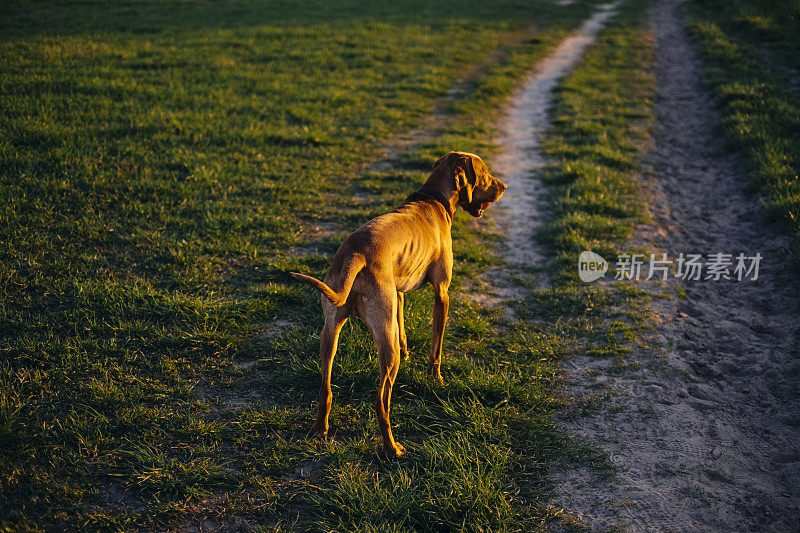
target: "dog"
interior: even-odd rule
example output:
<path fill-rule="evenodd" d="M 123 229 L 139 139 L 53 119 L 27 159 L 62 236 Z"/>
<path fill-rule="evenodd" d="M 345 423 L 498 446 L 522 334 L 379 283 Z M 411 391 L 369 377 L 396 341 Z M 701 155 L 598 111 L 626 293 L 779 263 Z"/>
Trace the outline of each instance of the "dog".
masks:
<path fill-rule="evenodd" d="M 456 210 L 460 206 L 473 217 L 480 218 L 489 205 L 499 199 L 507 188 L 506 184 L 493 176 L 479 156 L 465 152 L 449 152 L 437 160 L 429 177 L 423 186 L 411 194 L 394 210 L 369 221 L 347 237 L 335 255 L 324 281 L 293 271 L 291 275 L 321 291 L 324 325 L 321 333 L 320 354 L 322 376 L 317 417 L 310 430 L 311 434 L 324 438 L 328 432 L 332 395 L 330 382 L 332 365 L 341 329 L 351 314 L 360 317 L 372 334 L 378 353 L 380 372 L 380 384 L 376 407 L 385 456 L 397 459 L 405 454 L 405 449 L 393 439 L 389 418 L 391 394 L 398 370 L 401 356 L 408 356 L 403 314 L 404 294 L 415 290 L 427 282 L 432 285 L 434 294 L 432 340 L 427 370 L 429 376 L 442 383 L 440 368 L 443 337 L 449 306 L 448 288 L 451 281 L 453 261 L 451 227 Z"/>

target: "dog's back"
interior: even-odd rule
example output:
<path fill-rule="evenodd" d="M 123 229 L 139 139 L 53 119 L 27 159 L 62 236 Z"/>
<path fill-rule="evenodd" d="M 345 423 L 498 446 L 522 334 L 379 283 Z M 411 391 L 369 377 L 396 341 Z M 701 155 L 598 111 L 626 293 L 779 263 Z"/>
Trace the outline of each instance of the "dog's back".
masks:
<path fill-rule="evenodd" d="M 343 274 L 348 258 L 356 254 L 363 254 L 367 259 L 367 270 L 382 283 L 391 283 L 400 292 L 409 292 L 419 287 L 424 281 L 429 266 L 451 246 L 450 225 L 442 218 L 447 215 L 441 207 L 423 199 L 411 199 L 404 202 L 394 210 L 371 220 L 360 227 L 345 240 L 337 252 L 324 282 L 335 283 Z M 357 278 L 352 290 L 357 293 L 361 287 Z"/>

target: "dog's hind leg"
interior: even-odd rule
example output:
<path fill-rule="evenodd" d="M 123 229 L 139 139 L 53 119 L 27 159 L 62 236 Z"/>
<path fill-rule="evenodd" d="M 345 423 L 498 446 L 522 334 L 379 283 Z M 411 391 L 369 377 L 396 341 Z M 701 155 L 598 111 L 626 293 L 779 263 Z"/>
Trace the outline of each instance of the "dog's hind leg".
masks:
<path fill-rule="evenodd" d="M 399 369 L 400 357 L 399 345 L 396 334 L 392 336 L 392 332 L 387 332 L 379 343 L 379 357 L 381 368 L 381 373 L 379 393 L 376 403 L 376 409 L 383 442 L 383 450 L 385 455 L 390 458 L 402 457 L 406 452 L 403 446 L 396 442 L 393 437 L 389 415 L 392 390 Z"/>
<path fill-rule="evenodd" d="M 395 441 L 392 434 L 389 416 L 392 390 L 399 369 L 400 359 L 400 344 L 397 319 L 397 307 L 398 303 L 397 292 L 393 290 L 383 290 L 374 295 L 368 305 L 368 312 L 362 317 L 370 330 L 378 351 L 378 359 L 380 370 L 380 380 L 379 393 L 376 402 L 376 409 L 380 431 L 382 436 L 384 454 L 390 458 L 402 457 L 405 453 L 405 449 Z"/>
<path fill-rule="evenodd" d="M 339 334 L 350 313 L 348 307 L 336 307 L 323 296 L 322 303 L 325 321 L 321 334 L 320 355 L 322 381 L 319 393 L 318 413 L 316 420 L 308 432 L 318 437 L 324 437 L 328 434 L 329 424 L 328 420 L 332 403 L 331 376 L 332 366 L 338 343 Z"/>
<path fill-rule="evenodd" d="M 404 293 L 397 291 L 397 321 L 399 337 L 400 354 L 406 361 L 409 357 L 409 354 L 407 344 L 407 338 L 404 326 Z"/>

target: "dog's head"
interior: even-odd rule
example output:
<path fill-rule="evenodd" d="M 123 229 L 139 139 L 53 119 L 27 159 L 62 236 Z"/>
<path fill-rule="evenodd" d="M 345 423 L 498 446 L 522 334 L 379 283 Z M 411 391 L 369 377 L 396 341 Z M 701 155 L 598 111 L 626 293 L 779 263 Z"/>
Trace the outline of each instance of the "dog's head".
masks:
<path fill-rule="evenodd" d="M 449 152 L 437 160 L 433 168 L 435 173 L 450 181 L 451 190 L 458 193 L 458 205 L 475 218 L 480 218 L 491 203 L 497 201 L 503 194 L 508 187 L 505 183 L 491 175 L 482 159 L 478 156 L 467 152 Z"/>

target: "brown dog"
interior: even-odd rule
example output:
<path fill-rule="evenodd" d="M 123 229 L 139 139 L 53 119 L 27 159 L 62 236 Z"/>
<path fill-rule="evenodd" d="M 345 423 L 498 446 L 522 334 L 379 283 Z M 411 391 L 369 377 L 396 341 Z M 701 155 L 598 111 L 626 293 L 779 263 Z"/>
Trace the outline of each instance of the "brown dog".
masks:
<path fill-rule="evenodd" d="M 381 375 L 379 393 L 376 405 L 384 452 L 389 457 L 401 457 L 406 450 L 393 439 L 389 419 L 391 392 L 399 367 L 400 355 L 408 356 L 403 314 L 404 293 L 416 290 L 427 280 L 433 287 L 435 297 L 433 312 L 433 334 L 427 372 L 441 382 L 440 366 L 443 336 L 449 305 L 448 289 L 451 279 L 453 265 L 451 226 L 456 209 L 460 206 L 472 216 L 479 218 L 487 207 L 502 196 L 508 186 L 491 175 L 480 157 L 466 152 L 449 152 L 437 161 L 427 182 L 392 211 L 367 222 L 347 238 L 336 253 L 324 282 L 299 273 L 291 273 L 296 279 L 309 283 L 323 293 L 322 304 L 325 321 L 321 335 L 320 357 L 322 368 L 322 385 L 320 390 L 318 415 L 310 431 L 321 437 L 327 435 L 332 398 L 330 383 L 332 364 L 341 328 L 351 314 L 360 317 L 370 330 L 377 348 Z"/>

